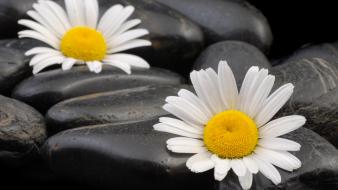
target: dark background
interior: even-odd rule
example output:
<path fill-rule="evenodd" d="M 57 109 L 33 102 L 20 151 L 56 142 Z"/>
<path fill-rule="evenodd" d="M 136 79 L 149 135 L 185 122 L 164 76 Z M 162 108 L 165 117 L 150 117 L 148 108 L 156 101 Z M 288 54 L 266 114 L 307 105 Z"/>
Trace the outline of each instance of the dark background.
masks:
<path fill-rule="evenodd" d="M 333 0 L 329 1 L 292 0 L 291 0 L 247 0 L 263 13 L 269 22 L 274 38 L 273 45 L 269 54 L 269 57 L 273 59 L 278 59 L 290 54 L 297 49 L 307 44 L 313 44 L 329 42 L 333 42 L 338 40 L 338 8 L 337 1 Z M 16 171 L 12 169 L 0 168 L 0 189 L 23 189 L 27 188 L 42 189 L 62 189 L 66 188 L 81 189 L 85 189 L 83 184 L 75 184 L 65 180 L 60 183 L 60 181 L 50 184 L 50 179 L 55 177 L 45 173 L 44 174 L 45 169 L 43 166 L 33 165 L 30 167 L 21 169 Z M 6 26 L 1 26 L 1 30 L 6 30 Z M 39 181 L 33 181 L 36 177 L 40 178 Z"/>
<path fill-rule="evenodd" d="M 274 37 L 274 41 L 270 53 L 270 57 L 275 58 L 279 58 L 287 55 L 302 46 L 311 43 L 316 43 L 333 42 L 338 40 L 338 2 L 334 0 L 319 1 L 303 0 L 247 0 L 263 13 L 269 22 Z"/>

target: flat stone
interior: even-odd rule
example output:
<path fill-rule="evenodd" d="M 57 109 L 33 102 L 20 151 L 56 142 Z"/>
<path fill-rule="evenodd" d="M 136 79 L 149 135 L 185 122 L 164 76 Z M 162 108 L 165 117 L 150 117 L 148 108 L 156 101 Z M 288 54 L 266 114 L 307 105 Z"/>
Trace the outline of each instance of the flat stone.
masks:
<path fill-rule="evenodd" d="M 189 18 L 196 23 L 202 28 L 205 35 L 207 44 L 211 44 L 219 41 L 228 40 L 236 40 L 248 42 L 254 45 L 266 53 L 269 50 L 273 39 L 270 27 L 266 19 L 262 13 L 246 1 L 238 0 L 207 0 L 209 1 L 201 0 L 156 0 L 178 11 Z"/>
<path fill-rule="evenodd" d="M 221 60 L 226 60 L 230 66 L 235 76 L 238 85 L 240 86 L 248 69 L 252 66 L 258 66 L 261 68 L 265 68 L 269 69 L 271 67 L 269 62 L 264 54 L 258 49 L 252 45 L 244 42 L 236 41 L 223 41 L 225 42 L 220 42 L 212 45 L 205 49 L 197 59 L 194 64 L 194 69 L 196 70 L 205 69 L 210 67 L 217 71 L 219 62 Z"/>
<path fill-rule="evenodd" d="M 29 58 L 24 56 L 24 52 L 28 50 L 33 44 L 37 44 L 30 40 L 23 40 L 11 39 L 9 40 L 0 40 L 0 86 L 1 86 L 0 90 L 0 94 L 9 95 L 11 94 L 11 91 L 14 87 L 17 84 L 25 78 L 31 75 L 32 71 L 28 64 Z"/>
<path fill-rule="evenodd" d="M 101 15 L 110 7 L 116 4 L 128 5 L 132 5 L 136 8 L 134 13 L 130 19 L 135 18 L 140 18 L 142 22 L 139 27 L 148 29 L 151 35 L 145 36 L 154 44 L 150 47 L 142 47 L 133 49 L 127 52 L 134 53 L 144 58 L 153 66 L 171 69 L 183 73 L 187 73 L 191 68 L 191 64 L 203 47 L 203 34 L 201 30 L 198 26 L 181 14 L 153 0 L 142 1 L 138 0 L 99 0 Z M 10 0 L 0 0 L 0 4 L 5 6 L 8 14 L 0 14 L 0 26 L 6 26 L 6 30 L 0 31 L 0 36 L 8 34 L 12 37 L 17 37 L 17 33 L 22 27 L 18 28 L 17 20 L 20 18 L 29 18 L 25 13 L 32 8 L 32 4 L 36 2 L 36 0 L 18 0 L 14 1 Z M 64 7 L 64 0 L 54 0 L 58 3 Z M 8 19 L 8 17 L 14 18 L 16 19 Z"/>
<path fill-rule="evenodd" d="M 210 189 L 212 183 L 206 179 L 206 173 L 201 175 L 193 174 L 186 168 L 185 163 L 188 156 L 183 154 L 173 154 L 166 150 L 166 140 L 174 135 L 156 132 L 152 129 L 152 125 L 159 121 L 157 118 L 152 120 L 127 122 L 117 124 L 99 125 L 68 130 L 57 134 L 49 139 L 42 149 L 42 154 L 49 167 L 58 174 L 69 178 L 78 182 L 87 184 L 94 187 L 125 189 L 146 188 L 153 189 L 161 187 L 161 189 L 177 189 L 198 188 Z M 127 178 L 129 183 L 124 183 Z"/>
<path fill-rule="evenodd" d="M 86 66 L 78 66 L 68 71 L 62 71 L 61 69 L 43 72 L 29 78 L 20 83 L 14 90 L 12 96 L 13 97 L 27 103 L 42 112 L 46 112 L 49 108 L 60 101 L 79 96 L 102 92 L 112 91 L 154 84 L 172 85 L 179 84 L 184 80 L 178 75 L 166 70 L 154 68 L 150 69 L 134 69 L 132 75 L 127 75 L 122 71 L 113 67 L 109 66 L 104 67 L 102 72 L 100 74 L 96 74 L 89 71 Z"/>
<path fill-rule="evenodd" d="M 232 171 L 228 178 L 219 184 L 214 180 L 213 172 L 211 171 L 200 174 L 195 174 L 188 170 L 185 164 L 191 154 L 180 154 L 172 153 L 166 149 L 166 140 L 175 135 L 154 131 L 151 126 L 159 121 L 157 119 L 144 121 L 134 122 L 128 122 L 116 124 L 98 125 L 64 131 L 52 137 L 47 141 L 42 150 L 42 154 L 48 165 L 53 171 L 70 179 L 76 180 L 94 186 L 98 186 L 108 188 L 115 188 L 122 187 L 125 189 L 146 188 L 155 189 L 188 189 L 192 188 L 203 189 L 241 189 L 237 179 L 231 177 Z M 309 186 L 312 187 L 326 187 L 333 190 L 337 183 L 338 160 L 337 162 L 338 153 L 335 147 L 309 129 L 302 128 L 284 137 L 299 142 L 302 146 L 301 151 L 294 154 L 303 162 L 302 168 L 292 173 L 279 170 L 283 179 L 281 186 L 293 188 Z M 252 189 L 272 188 L 276 188 L 271 182 L 261 175 L 257 175 Z M 127 178 L 130 183 L 124 183 Z"/>
<path fill-rule="evenodd" d="M 279 86 L 285 83 L 292 82 L 295 86 L 294 93 L 288 104 L 286 105 L 281 113 L 282 115 L 295 114 L 300 114 L 305 116 L 311 125 L 307 125 L 313 130 L 325 138 L 338 147 L 338 122 L 336 115 L 338 108 L 337 102 L 338 96 L 338 52 L 334 44 L 321 44 L 319 45 L 305 47 L 297 51 L 292 55 L 280 61 L 278 65 L 274 67 L 271 71 L 276 77 L 276 82 L 275 87 Z"/>
<path fill-rule="evenodd" d="M 38 156 L 39 147 L 44 141 L 46 137 L 46 131 L 43 117 L 35 110 L 31 107 L 16 100 L 0 96 L 0 161 L 1 165 L 11 166 L 18 166 L 22 165 Z"/>
<path fill-rule="evenodd" d="M 162 107 L 165 103 L 165 97 L 170 96 L 177 95 L 177 92 L 182 88 L 189 89 L 189 86 L 180 85 L 180 86 L 154 85 L 156 86 L 146 86 L 116 91 L 92 94 L 74 98 L 58 103 L 49 110 L 46 115 L 46 120 L 48 128 L 48 133 L 53 134 L 60 131 L 76 127 L 100 124 L 115 123 L 119 123 L 125 121 L 143 120 L 167 114 L 167 113 Z"/>

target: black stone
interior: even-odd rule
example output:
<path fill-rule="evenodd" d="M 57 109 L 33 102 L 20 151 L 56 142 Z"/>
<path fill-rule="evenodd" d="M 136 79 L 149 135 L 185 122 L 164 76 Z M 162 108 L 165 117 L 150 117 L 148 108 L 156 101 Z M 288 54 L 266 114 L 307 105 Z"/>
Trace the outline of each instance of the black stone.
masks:
<path fill-rule="evenodd" d="M 338 123 L 337 119 L 338 107 L 337 103 L 338 97 L 338 52 L 336 44 L 322 44 L 314 46 L 307 46 L 297 51 L 291 56 L 280 61 L 271 71 L 276 77 L 276 82 L 275 87 L 279 86 L 285 83 L 292 82 L 295 86 L 294 92 L 289 102 L 285 107 L 282 113 L 283 115 L 294 114 L 300 114 L 305 116 L 311 125 L 308 125 L 311 129 L 318 133 L 325 138 L 338 147 Z"/>
<path fill-rule="evenodd" d="M 0 94 L 10 95 L 11 91 L 15 85 L 25 78 L 31 75 L 32 71 L 28 64 L 29 58 L 24 55 L 24 52 L 31 48 L 33 44 L 37 45 L 39 43 L 33 43 L 36 41 L 28 40 L 22 40 L 13 39 L 9 40 L 0 40 L 0 86 L 1 86 L 0 90 Z"/>
<path fill-rule="evenodd" d="M 138 0 L 99 0 L 101 15 L 110 7 L 116 4 L 131 5 L 135 6 L 135 11 L 131 18 L 140 18 L 142 22 L 139 27 L 149 29 L 150 35 L 146 36 L 154 44 L 150 47 L 146 47 L 136 48 L 127 52 L 129 52 L 137 54 L 144 58 L 153 66 L 162 67 L 177 71 L 177 72 L 186 73 L 191 69 L 191 64 L 202 48 L 204 43 L 202 30 L 197 25 L 179 13 L 153 0 L 142 1 Z M 3 26 L 6 24 L 6 34 L 12 34 L 11 37 L 16 37 L 18 30 L 17 18 L 28 18 L 25 14 L 28 10 L 32 9 L 32 4 L 36 2 L 36 0 L 20 0 L 16 1 L 8 0 L 0 0 L 1 4 L 9 4 L 11 8 L 8 15 L 0 15 L 0 25 Z M 63 6 L 64 6 L 64 0 L 55 0 Z M 6 19 L 9 17 L 15 18 L 15 20 L 11 19 Z M 5 35 L 0 32 L 0 36 Z"/>
<path fill-rule="evenodd" d="M 226 40 L 238 40 L 250 43 L 256 46 L 260 49 L 265 52 L 269 50 L 272 43 L 272 35 L 269 24 L 266 19 L 259 10 L 258 10 L 246 1 L 238 0 L 207 0 L 209 1 L 201 0 L 156 0 L 178 11 L 192 20 L 201 26 L 205 35 L 207 44 L 211 44 L 215 42 Z"/>
<path fill-rule="evenodd" d="M 165 103 L 165 97 L 170 96 L 177 95 L 177 92 L 182 88 L 189 89 L 189 86 L 157 86 L 146 86 L 110 92 L 100 93 L 78 97 L 61 102 L 52 107 L 46 114 L 46 120 L 48 128 L 48 133 L 53 134 L 60 131 L 76 127 L 100 124 L 115 123 L 119 123 L 123 121 L 129 121 L 149 119 L 158 116 L 168 114 L 162 107 Z"/>
<path fill-rule="evenodd" d="M 226 60 L 232 69 L 238 84 L 240 85 L 248 69 L 252 66 L 258 66 L 261 68 L 269 68 L 271 67 L 269 62 L 263 53 L 255 47 L 247 43 L 238 41 L 225 41 L 210 45 L 207 49 L 203 51 L 194 64 L 194 69 L 197 70 L 201 69 L 212 68 L 217 72 L 219 61 L 222 60 Z"/>
<path fill-rule="evenodd" d="M 338 150 L 320 136 L 310 130 L 305 128 L 302 128 L 284 136 L 285 138 L 293 140 L 301 144 L 302 146 L 300 151 L 293 154 L 301 160 L 302 164 L 301 168 L 291 173 L 280 169 L 279 170 L 282 177 L 282 182 L 277 186 L 276 186 L 261 174 L 255 175 L 253 181 L 253 185 L 251 189 L 264 190 L 275 190 L 279 189 L 288 190 L 331 189 L 338 189 Z M 238 181 L 232 172 L 231 180 L 225 180 L 218 184 L 218 190 L 225 190 L 229 189 L 238 190 L 242 190 L 238 185 Z M 306 128 L 311 128 L 308 123 Z"/>
<path fill-rule="evenodd" d="M 153 189 L 215 189 L 240 189 L 237 178 L 233 178 L 232 172 L 230 172 L 228 178 L 219 184 L 214 179 L 212 170 L 201 174 L 195 174 L 186 169 L 185 162 L 192 154 L 177 154 L 169 152 L 166 148 L 166 140 L 174 136 L 170 134 L 154 131 L 151 126 L 159 120 L 155 120 L 114 124 L 92 126 L 64 131 L 50 138 L 43 147 L 42 152 L 44 158 L 52 170 L 59 174 L 81 182 L 87 183 L 93 186 L 102 186 L 107 188 L 122 189 L 148 188 Z M 303 164 L 302 168 L 292 173 L 279 170 L 283 179 L 281 187 L 289 187 L 294 188 L 307 186 L 314 187 L 326 187 L 333 190 L 337 183 L 337 178 L 338 164 L 337 160 L 338 154 L 337 150 L 325 140 L 312 131 L 305 128 L 302 128 L 284 137 L 299 142 L 302 146 L 301 151 L 294 154 L 301 160 Z M 259 174 L 255 178 L 253 189 L 275 188 L 269 180 Z"/>
<path fill-rule="evenodd" d="M 134 69 L 132 74 L 128 75 L 119 69 L 109 66 L 104 67 L 101 73 L 97 74 L 90 72 L 86 66 L 78 66 L 68 71 L 62 71 L 61 69 L 43 72 L 29 78 L 20 83 L 14 90 L 12 96 L 13 97 L 27 103 L 42 112 L 46 112 L 49 108 L 60 101 L 79 96 L 102 92 L 112 91 L 153 84 L 180 84 L 184 80 L 178 75 L 166 70 L 154 68 L 150 69 Z"/>
<path fill-rule="evenodd" d="M 50 138 L 46 143 L 42 149 L 42 154 L 49 167 L 55 172 L 70 179 L 96 187 L 104 187 L 110 189 L 138 189 L 142 188 L 153 189 L 188 189 L 192 188 L 203 189 L 210 189 L 212 180 L 208 181 L 206 173 L 201 175 L 194 174 L 188 171 L 185 165 L 188 155 L 180 154 L 173 154 L 167 151 L 165 143 L 168 138 L 173 137 L 173 135 L 154 131 L 152 127 L 158 120 L 157 118 L 152 120 L 114 124 L 92 126 L 64 131 Z"/>
<path fill-rule="evenodd" d="M 35 159 L 37 156 L 39 151 L 39 147 L 44 141 L 46 137 L 46 131 L 43 117 L 35 110 L 29 106 L 20 102 L 16 100 L 0 96 L 0 160 L 0 164 L 12 167 L 20 166 L 31 160 Z"/>

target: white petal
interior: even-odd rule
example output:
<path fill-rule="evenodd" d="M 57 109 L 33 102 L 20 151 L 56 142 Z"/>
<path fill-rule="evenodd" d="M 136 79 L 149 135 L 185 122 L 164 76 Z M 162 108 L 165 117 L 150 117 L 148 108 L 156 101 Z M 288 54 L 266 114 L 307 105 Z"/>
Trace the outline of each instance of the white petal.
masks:
<path fill-rule="evenodd" d="M 251 102 L 249 102 L 249 106 L 247 114 L 252 118 L 254 118 L 259 110 L 260 110 L 266 100 L 266 99 L 271 91 L 272 88 L 275 80 L 275 77 L 271 75 L 267 75 L 269 76 L 265 77 L 261 84 L 258 84 L 258 88 L 257 89 L 253 89 L 257 92 L 253 93 L 253 97 L 251 98 Z"/>
<path fill-rule="evenodd" d="M 47 52 L 49 53 L 44 53 L 38 54 L 32 57 L 32 59 L 30 61 L 29 65 L 32 66 L 36 65 L 37 63 L 42 62 L 42 61 L 51 57 L 61 56 L 62 54 L 59 52 Z"/>
<path fill-rule="evenodd" d="M 76 59 L 71 58 L 67 58 L 63 61 L 62 66 L 62 70 L 68 70 L 72 68 L 73 66 L 77 61 Z"/>
<path fill-rule="evenodd" d="M 130 54 L 126 54 L 121 53 L 117 54 L 114 54 L 106 56 L 105 60 L 110 60 L 111 62 L 118 61 L 125 62 L 132 66 L 142 68 L 150 68 L 150 67 L 147 61 L 146 61 L 142 58 L 138 56 Z"/>
<path fill-rule="evenodd" d="M 204 102 L 199 99 L 195 94 L 185 89 L 181 89 L 178 93 L 178 95 L 182 98 L 183 98 L 188 101 L 192 104 L 193 104 L 201 110 L 209 119 L 213 117 L 213 115 L 209 109 L 204 103 Z"/>
<path fill-rule="evenodd" d="M 252 158 L 254 159 L 258 166 L 260 172 L 269 179 L 276 185 L 277 185 L 281 182 L 281 178 L 280 174 L 276 168 L 273 165 L 268 162 L 264 161 L 261 159 L 256 156 L 258 155 L 253 154 Z"/>
<path fill-rule="evenodd" d="M 45 68 L 50 66 L 52 65 L 59 64 L 64 61 L 65 58 L 62 56 L 53 56 L 55 57 L 51 57 L 40 62 L 35 65 L 34 64 L 33 70 L 33 74 L 37 74 L 38 73 Z"/>
<path fill-rule="evenodd" d="M 256 163 L 251 156 L 252 155 L 244 157 L 243 156 L 243 161 L 246 166 L 246 167 L 250 172 L 254 174 L 258 173 L 259 169 L 258 171 L 258 167 Z"/>
<path fill-rule="evenodd" d="M 202 126 L 206 123 L 204 123 L 200 120 L 199 119 L 194 117 L 188 110 L 186 110 L 183 108 L 170 104 L 165 104 L 163 107 L 163 109 L 172 114 L 181 119 L 187 123 L 190 124 L 190 123 L 194 125 Z"/>
<path fill-rule="evenodd" d="M 291 172 L 292 171 L 295 169 L 299 168 L 301 166 L 301 162 L 294 156 L 291 154 L 283 154 L 286 152 L 281 153 L 281 152 L 271 150 L 263 148 L 257 147 L 255 151 L 256 156 L 263 160 L 272 164 L 278 167 Z"/>
<path fill-rule="evenodd" d="M 197 138 L 201 139 L 202 138 L 203 130 L 192 127 L 181 121 L 176 119 L 165 117 L 161 117 L 159 121 L 163 123 L 159 123 L 153 126 L 154 129 L 158 131 L 166 132 L 179 135 L 181 136 L 193 138 Z"/>
<path fill-rule="evenodd" d="M 55 50 L 51 48 L 45 47 L 35 47 L 31 49 L 26 52 L 25 53 L 26 56 L 29 56 L 37 54 L 52 53 L 60 53 L 60 52 Z"/>
<path fill-rule="evenodd" d="M 301 146 L 299 143 L 287 139 L 279 138 L 261 138 L 263 139 L 259 139 L 258 144 L 259 145 L 265 148 L 277 150 L 294 151 L 299 151 Z"/>
<path fill-rule="evenodd" d="M 291 96 L 293 92 L 294 87 L 291 83 L 287 83 L 289 84 L 284 85 L 277 90 L 271 95 L 269 97 L 266 101 L 266 102 L 255 118 L 256 123 L 259 127 L 262 126 L 270 120 L 281 108 L 289 99 Z"/>
<path fill-rule="evenodd" d="M 112 38 L 112 39 L 108 41 L 108 46 L 109 48 L 113 48 L 118 46 L 127 42 L 143 36 L 149 34 L 149 31 L 145 29 L 133 29 L 135 30 L 130 30 Z"/>
<path fill-rule="evenodd" d="M 98 1 L 96 0 L 84 0 L 85 16 L 86 25 L 87 25 L 95 29 L 97 24 L 99 13 L 99 8 Z"/>
<path fill-rule="evenodd" d="M 244 176 L 247 169 L 243 161 L 241 160 L 243 159 L 232 159 L 230 162 L 231 167 L 234 172 L 237 176 Z"/>
<path fill-rule="evenodd" d="M 33 19 L 45 27 L 50 31 L 56 36 L 60 37 L 60 34 L 56 31 L 54 29 L 52 25 L 52 24 L 47 22 L 44 17 L 43 17 L 38 13 L 35 11 L 31 10 L 27 12 L 27 16 L 28 15 Z"/>
<path fill-rule="evenodd" d="M 200 153 L 193 156 L 189 158 L 186 164 L 187 166 L 192 172 L 199 173 L 212 169 L 214 167 L 214 163 L 211 159 L 211 153 L 207 152 L 203 152 L 205 153 Z"/>
<path fill-rule="evenodd" d="M 43 26 L 33 21 L 29 20 L 21 19 L 23 20 L 19 20 L 18 23 L 25 26 L 31 28 L 33 32 L 34 31 L 44 37 L 42 38 L 46 40 L 42 40 L 40 41 L 51 43 L 50 45 L 55 45 L 53 46 L 56 50 L 57 49 L 59 48 L 58 43 L 59 45 L 59 39 L 51 32 Z M 22 31 L 18 34 L 21 35 L 25 33 L 25 32 L 26 31 Z M 27 34 L 28 32 L 28 31 L 26 32 Z M 40 40 L 39 38 L 38 40 Z"/>
<path fill-rule="evenodd" d="M 53 41 L 55 40 L 46 37 L 42 35 L 42 34 L 32 30 L 23 30 L 25 31 L 21 31 L 17 34 L 19 34 L 19 38 L 32 38 L 43 42 L 51 46 L 56 49 L 59 49 L 59 42 L 57 41 Z"/>
<path fill-rule="evenodd" d="M 135 9 L 133 6 L 127 6 L 121 11 L 120 11 L 118 15 L 117 15 L 115 20 L 109 26 L 104 32 L 103 30 L 104 37 L 105 35 L 107 39 L 111 39 L 112 36 L 114 36 L 114 34 L 128 18 L 131 16 Z"/>
<path fill-rule="evenodd" d="M 104 59 L 106 60 L 103 60 L 104 63 L 118 68 L 122 70 L 128 74 L 131 74 L 131 67 L 128 63 L 116 60 Z"/>
<path fill-rule="evenodd" d="M 100 73 L 102 70 L 102 63 L 98 61 L 93 61 L 91 62 L 86 62 L 87 65 L 90 71 L 97 73 Z"/>
<path fill-rule="evenodd" d="M 160 117 L 159 120 L 160 122 L 173 126 L 178 127 L 178 128 L 186 130 L 196 134 L 203 134 L 203 130 L 204 126 L 191 125 L 181 120 L 168 117 Z"/>
<path fill-rule="evenodd" d="M 183 137 L 173 137 L 175 138 L 171 138 L 167 140 L 167 145 L 176 146 L 189 146 L 204 147 L 204 142 L 198 139 Z"/>
<path fill-rule="evenodd" d="M 139 19 L 133 19 L 128 21 L 127 21 L 121 25 L 121 26 L 114 34 L 114 35 L 118 35 L 132 28 L 141 23 L 141 20 Z"/>
<path fill-rule="evenodd" d="M 181 108 L 184 112 L 192 117 L 202 125 L 208 122 L 209 120 L 207 116 L 196 106 L 183 98 L 175 96 L 168 96 L 165 101 L 172 105 L 178 108 Z"/>
<path fill-rule="evenodd" d="M 247 99 L 251 98 L 249 92 L 251 85 L 251 84 L 258 73 L 259 70 L 258 67 L 251 67 L 246 74 L 245 78 L 244 79 L 240 90 L 239 95 L 238 109 L 240 110 L 244 110 L 245 104 L 247 100 Z"/>
<path fill-rule="evenodd" d="M 105 12 L 100 20 L 97 29 L 103 33 L 107 33 L 110 26 L 111 25 L 115 24 L 118 17 L 118 16 L 123 9 L 123 6 L 119 4 L 118 4 L 111 7 Z M 108 37 L 107 35 L 106 37 Z"/>
<path fill-rule="evenodd" d="M 229 108 L 228 107 L 228 106 L 224 104 L 223 103 L 221 96 L 220 90 L 217 84 L 218 84 L 218 76 L 216 72 L 212 69 L 211 68 L 207 68 L 204 73 L 205 77 L 209 78 L 209 85 L 213 85 L 214 91 L 213 90 L 214 96 L 213 94 L 214 100 L 215 104 L 216 103 L 218 113 L 219 112 L 221 112 Z"/>
<path fill-rule="evenodd" d="M 238 100 L 238 90 L 235 78 L 233 73 L 226 61 L 220 61 L 218 67 L 218 87 L 220 91 L 221 98 L 223 102 L 224 106 L 225 104 L 230 109 L 236 109 L 236 105 Z"/>
<path fill-rule="evenodd" d="M 302 116 L 296 115 L 290 115 L 292 116 L 287 116 L 276 119 L 271 121 L 259 129 L 259 133 L 260 137 L 277 137 L 286 134 L 299 128 L 305 124 L 306 120 L 306 118 Z"/>
<path fill-rule="evenodd" d="M 63 25 L 59 20 L 57 16 L 54 15 L 53 11 L 50 10 L 48 5 L 44 3 L 40 3 L 36 4 L 33 4 L 33 8 L 35 9 L 37 13 L 41 15 L 43 18 L 56 33 L 59 38 L 61 38 L 66 31 L 66 29 Z"/>
<path fill-rule="evenodd" d="M 244 176 L 238 176 L 238 178 L 242 188 L 245 190 L 249 190 L 251 188 L 253 179 L 253 176 L 251 172 L 247 170 Z"/>
<path fill-rule="evenodd" d="M 18 23 L 27 27 L 39 33 L 47 39 L 56 43 L 60 40 L 51 32 L 43 26 L 39 24 L 36 22 L 30 20 L 22 19 L 18 21 Z"/>
<path fill-rule="evenodd" d="M 225 178 L 228 173 L 229 170 L 231 169 L 230 160 L 226 159 L 219 158 L 218 156 L 214 155 L 211 158 L 215 164 L 214 174 L 214 178 L 219 181 L 221 181 Z"/>
<path fill-rule="evenodd" d="M 62 24 L 66 30 L 70 29 L 71 27 L 69 20 L 65 11 L 60 5 L 52 1 L 51 1 L 47 0 L 49 1 L 42 1 L 46 3 L 58 18 L 59 20 Z"/>
<path fill-rule="evenodd" d="M 212 112 L 213 115 L 215 115 L 221 111 L 220 100 L 216 97 L 219 97 L 218 91 L 216 91 L 217 86 L 214 86 L 218 84 L 214 84 L 207 73 L 203 70 L 199 71 L 192 71 L 190 75 L 191 81 L 198 96 L 208 107 Z"/>
<path fill-rule="evenodd" d="M 198 153 L 207 152 L 207 149 L 205 147 L 197 146 L 187 146 L 171 145 L 167 145 L 168 150 L 169 150 L 176 153 Z"/>
<path fill-rule="evenodd" d="M 82 0 L 65 0 L 65 4 L 69 20 L 73 27 L 76 26 L 84 26 L 85 24 L 84 4 L 84 1 Z"/>
<path fill-rule="evenodd" d="M 240 110 L 249 115 L 249 110 L 252 103 L 257 104 L 256 102 L 253 102 L 253 98 L 254 96 L 257 92 L 258 87 L 261 85 L 264 80 L 268 75 L 268 70 L 264 69 L 260 69 L 257 74 L 253 77 L 251 82 L 248 86 L 248 90 L 246 94 L 246 96 L 241 103 L 242 105 L 242 110 Z M 267 99 L 263 99 L 264 101 Z"/>
<path fill-rule="evenodd" d="M 132 40 L 120 45 L 116 47 L 109 48 L 107 52 L 109 54 L 123 51 L 135 48 L 147 46 L 151 46 L 152 43 L 150 41 L 142 39 L 134 39 L 136 40 Z"/>

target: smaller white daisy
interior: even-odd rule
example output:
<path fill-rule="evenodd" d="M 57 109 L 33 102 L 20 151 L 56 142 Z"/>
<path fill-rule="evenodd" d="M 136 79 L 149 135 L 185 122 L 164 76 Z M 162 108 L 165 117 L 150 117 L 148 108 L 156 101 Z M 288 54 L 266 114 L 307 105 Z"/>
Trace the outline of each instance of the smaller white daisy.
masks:
<path fill-rule="evenodd" d="M 27 14 L 35 21 L 24 19 L 19 20 L 18 23 L 32 29 L 18 32 L 20 38 L 32 38 L 43 42 L 52 47 L 36 47 L 26 52 L 27 56 L 34 55 L 29 63 L 33 68 L 34 75 L 47 67 L 57 64 L 62 64 L 62 70 L 70 70 L 74 64 L 86 64 L 91 72 L 100 73 L 102 69 L 102 64 L 110 65 L 121 69 L 130 75 L 131 67 L 150 68 L 149 64 L 143 59 L 136 55 L 121 53 L 117 53 L 130 49 L 145 46 L 150 46 L 151 42 L 146 39 L 137 39 L 150 33 L 145 29 L 131 29 L 141 23 L 140 19 L 126 20 L 131 16 L 134 11 L 134 6 L 128 6 L 125 7 L 119 4 L 113 6 L 107 10 L 99 21 L 99 6 L 97 0 L 65 0 L 66 11 L 58 4 L 50 0 L 40 0 L 33 5 L 34 10 L 27 11 Z"/>
<path fill-rule="evenodd" d="M 275 77 L 268 74 L 268 70 L 252 67 L 248 70 L 239 93 L 233 73 L 226 61 L 220 61 L 218 69 L 218 74 L 212 69 L 193 71 L 190 76 L 192 83 L 197 95 L 187 90 L 183 89 L 178 92 L 178 96 L 167 97 L 164 109 L 180 119 L 165 117 L 160 118 L 160 123 L 154 125 L 154 130 L 180 135 L 181 137 L 170 138 L 167 142 L 167 148 L 173 152 L 195 154 L 186 161 L 187 167 L 193 172 L 203 172 L 214 168 L 214 178 L 219 181 L 223 180 L 231 168 L 236 174 L 243 189 L 251 189 L 253 174 L 260 172 L 277 185 L 281 182 L 281 177 L 275 166 L 291 172 L 301 166 L 301 161 L 287 151 L 299 151 L 301 145 L 293 141 L 278 137 L 297 129 L 305 124 L 306 120 L 303 116 L 295 115 L 283 117 L 270 121 L 292 95 L 294 86 L 289 83 L 282 86 L 269 96 L 274 83 Z"/>

